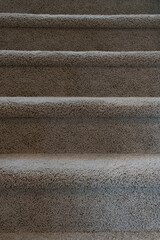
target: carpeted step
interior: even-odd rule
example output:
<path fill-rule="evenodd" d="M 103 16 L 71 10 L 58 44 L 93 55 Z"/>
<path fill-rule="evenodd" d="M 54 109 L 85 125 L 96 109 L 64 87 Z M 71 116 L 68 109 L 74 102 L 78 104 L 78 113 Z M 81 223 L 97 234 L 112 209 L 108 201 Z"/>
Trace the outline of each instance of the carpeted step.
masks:
<path fill-rule="evenodd" d="M 1 232 L 64 232 L 121 231 L 159 231 L 160 227 L 159 223 L 160 215 L 159 209 L 160 205 L 160 154 L 146 154 L 142 155 L 126 154 L 95 155 L 90 154 L 72 155 L 30 155 L 12 154 L 10 155 L 0 155 L 0 163 L 1 167 L 0 182 L 1 199 L 0 210 L 0 220 Z"/>
<path fill-rule="evenodd" d="M 57 97 L 61 96 L 66 97 L 71 97 L 76 96 L 85 97 L 160 97 L 160 83 L 159 79 L 160 73 L 160 51 L 150 52 L 85 52 L 62 52 L 24 51 L 0 51 L 0 71 L 1 81 L 0 96 L 53 96 Z"/>
<path fill-rule="evenodd" d="M 70 0 L 64 1 L 66 0 L 33 0 L 35 1 L 30 0 L 24 1 L 26 0 L 20 0 L 22 1 L 16 0 L 13 1 L 9 0 L 0 0 L 0 12 L 30 13 L 34 13 L 61 14 L 141 14 L 149 14 L 160 13 L 160 5 L 159 0 L 122 0 L 121 1 L 117 0 L 90 0 L 73 0 L 75 1 Z"/>
<path fill-rule="evenodd" d="M 1 41 L 0 49 L 13 50 L 29 50 L 70 51 L 88 51 L 92 50 L 111 51 L 156 51 L 160 50 L 160 15 L 110 15 L 58 15 L 14 14 L 0 13 L 0 43 Z"/>
<path fill-rule="evenodd" d="M 7 233 L 1 234 L 2 238 L 2 240 L 48 240 L 159 240 L 160 238 L 160 233 L 156 232 L 145 232 L 141 233 L 129 232 L 110 232 L 90 233 L 78 233 L 80 232 L 72 233 L 66 233 L 60 232 L 62 233 Z"/>
<path fill-rule="evenodd" d="M 25 98 L 21 97 L 14 98 L 10 97 L 1 97 L 0 100 L 0 153 L 111 153 L 124 153 L 133 152 L 160 153 L 160 98 L 79 98 L 29 97 Z"/>

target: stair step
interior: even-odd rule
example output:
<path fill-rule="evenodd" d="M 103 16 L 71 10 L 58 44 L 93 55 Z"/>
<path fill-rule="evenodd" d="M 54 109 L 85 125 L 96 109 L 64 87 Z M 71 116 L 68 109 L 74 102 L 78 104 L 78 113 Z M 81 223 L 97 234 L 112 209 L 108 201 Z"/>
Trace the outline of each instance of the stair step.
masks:
<path fill-rule="evenodd" d="M 65 233 L 61 232 L 63 233 L 7 233 L 1 234 L 3 240 L 51 240 L 159 240 L 160 236 L 160 233 L 156 232 L 145 232 L 141 233 L 125 232 L 110 232 L 90 233 L 78 233 L 80 232 L 72 233 Z"/>
<path fill-rule="evenodd" d="M 0 147 L 0 153 L 111 153 L 124 153 L 133 152 L 160 153 L 160 98 L 80 98 L 28 97 L 0 97 Z"/>
<path fill-rule="evenodd" d="M 90 0 L 73 0 L 75 1 L 69 0 L 66 1 L 62 0 L 54 0 L 54 2 L 51 0 L 35 0 L 37 1 L 27 0 L 29 1 L 21 0 L 22 1 L 16 0 L 13 1 L 9 0 L 4 0 L 6 1 L 0 0 L 0 12 L 9 12 L 34 13 L 61 14 L 137 14 L 141 13 L 146 14 L 152 14 L 160 12 L 160 5 L 159 0 L 134 0 L 136 1 L 128 0 L 111 0 L 107 1 L 103 0 L 94 0 L 96 1 Z"/>
<path fill-rule="evenodd" d="M 1 219 L 0 217 L 1 232 L 38 232 L 93 231 L 160 231 L 159 222 L 160 184 L 160 154 L 142 154 L 138 155 L 132 154 L 119 154 L 99 155 L 95 154 L 65 155 L 47 155 L 43 154 L 33 155 L 14 154 L 8 155 L 0 155 L 1 172 L 0 177 L 1 203 L 0 207 Z"/>
<path fill-rule="evenodd" d="M 1 81 L 0 96 L 56 96 L 71 97 L 75 96 L 86 97 L 160 97 L 160 84 L 159 80 L 160 72 L 160 51 L 148 52 L 99 52 L 95 51 L 83 52 L 72 52 L 26 51 L 6 51 L 2 50 L 0 53 L 0 69 Z"/>
<path fill-rule="evenodd" d="M 22 14 L 0 13 L 0 28 L 1 44 L 0 49 L 13 50 L 29 50 L 70 51 L 88 51 L 92 50 L 111 51 L 156 51 L 160 50 L 159 40 L 160 26 L 160 15 L 142 15 L 144 14 L 136 15 L 66 15 Z"/>

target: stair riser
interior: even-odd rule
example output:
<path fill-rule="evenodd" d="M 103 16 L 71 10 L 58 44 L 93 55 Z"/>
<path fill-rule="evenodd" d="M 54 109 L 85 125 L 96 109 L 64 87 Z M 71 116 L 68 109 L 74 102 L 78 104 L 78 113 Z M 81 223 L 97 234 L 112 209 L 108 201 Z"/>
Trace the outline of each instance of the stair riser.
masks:
<path fill-rule="evenodd" d="M 0 153 L 68 153 L 124 153 L 133 152 L 160 153 L 160 119 L 157 118 L 153 119 L 119 118 L 112 118 L 108 119 L 98 118 L 76 119 L 68 118 L 64 119 L 44 118 L 5 118 L 0 120 L 0 147 L 1 145 Z"/>
<path fill-rule="evenodd" d="M 0 208 L 1 216 L 0 220 L 1 232 L 16 232 L 20 231 L 29 232 L 37 232 L 82 231 L 105 231 L 109 230 L 114 231 L 143 231 L 147 230 L 152 231 L 159 231 L 159 208 L 158 203 L 160 200 L 160 195 L 155 193 L 140 192 L 126 192 L 124 195 L 123 191 L 119 193 L 107 193 L 94 190 L 93 192 L 89 193 L 79 190 L 77 193 L 70 189 L 59 193 L 55 192 L 47 192 L 44 190 L 29 192 L 26 188 L 23 192 L 18 192 L 14 189 L 13 193 L 10 188 L 5 194 L 1 194 L 1 203 Z M 62 185 L 58 187 L 61 189 Z"/>
<path fill-rule="evenodd" d="M 1 82 L 0 95 L 1 96 L 67 96 L 106 97 L 156 97 L 160 96 L 160 85 L 159 81 L 160 71 L 160 67 L 151 67 L 147 66 L 139 67 L 112 67 L 100 66 L 96 67 L 86 66 L 52 66 L 48 67 L 42 66 L 20 66 L 22 67 L 12 66 L 5 67 L 1 66 L 0 69 Z"/>
<path fill-rule="evenodd" d="M 155 13 L 159 13 L 160 5 L 158 0 L 140 0 L 136 1 L 128 0 L 127 2 L 124 0 L 120 2 L 117 0 L 111 0 L 107 1 L 103 0 L 95 0 L 94 2 L 91 0 L 80 0 L 82 1 L 76 0 L 72 1 L 72 0 L 67 1 L 63 0 L 55 0 L 54 2 L 51 0 L 43 1 L 45 0 L 39 0 L 35 1 L 29 0 L 27 2 L 24 0 L 19 1 L 19 0 L 12 1 L 10 0 L 4 0 L 6 1 L 0 0 L 0 12 L 7 12 L 35 13 L 58 14 L 144 14 L 148 13 L 151 14 Z"/>
<path fill-rule="evenodd" d="M 0 30 L 1 42 L 0 49 L 13 50 L 37 50 L 60 51 L 90 51 L 94 50 L 105 51 L 158 51 L 160 48 L 159 43 L 160 29 L 72 29 L 40 28 L 21 28 L 1 28 Z"/>

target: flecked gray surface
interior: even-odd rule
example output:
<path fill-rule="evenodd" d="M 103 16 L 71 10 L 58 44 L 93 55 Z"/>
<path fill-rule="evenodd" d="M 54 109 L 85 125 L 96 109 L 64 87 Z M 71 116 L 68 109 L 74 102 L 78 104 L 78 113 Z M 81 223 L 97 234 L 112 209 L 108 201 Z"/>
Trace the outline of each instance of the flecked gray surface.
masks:
<path fill-rule="evenodd" d="M 160 50 L 159 43 L 160 30 L 159 25 L 160 19 L 159 15 L 151 16 L 152 15 L 129 16 L 120 17 L 92 16 L 89 15 L 85 17 L 81 16 L 51 16 L 41 15 L 37 17 L 37 15 L 31 15 L 27 16 L 22 14 L 18 15 L 20 16 L 7 14 L 8 15 L 1 14 L 0 43 L 1 41 L 0 49 L 13 50 L 32 50 L 65 51 L 91 51 L 95 50 L 106 51 L 156 51 Z"/>
<path fill-rule="evenodd" d="M 137 239 L 156 240 L 160 239 L 160 217 L 160 101 L 159 97 L 160 53 L 160 4 L 158 0 L 121 0 L 106 1 L 78 0 L 72 1 L 56 0 L 14 1 L 8 0 L 0 1 L 0 51 L 0 65 L 0 197 L 0 239 L 4 240 L 51 239 L 73 240 L 96 239 L 119 240 Z M 38 15 L 23 13 L 41 13 Z M 56 155 L 48 153 L 61 153 Z"/>
<path fill-rule="evenodd" d="M 100 51 L 160 51 L 159 41 L 160 30 L 155 29 L 137 30 L 139 29 L 131 30 L 125 29 L 120 30 L 114 29 L 100 29 L 98 30 L 94 29 L 88 30 L 90 29 L 67 29 L 41 28 L 0 28 L 0 42 L 1 40 L 0 50 L 6 49 L 9 50 L 25 50 L 29 51 L 32 50 L 65 51 L 93 51 L 91 50 Z"/>
<path fill-rule="evenodd" d="M 160 93 L 160 83 L 159 79 L 160 71 L 160 52 L 93 52 L 61 52 L 25 51 L 0 51 L 0 76 L 1 81 L 0 96 L 38 96 L 71 97 L 73 96 L 88 97 L 159 97 Z"/>
<path fill-rule="evenodd" d="M 64 15 L 34 14 L 22 14 L 14 13 L 16 14 L 6 13 L 0 13 L 0 27 L 13 28 L 19 27 L 23 28 L 60 28 L 75 29 L 79 28 L 86 29 L 139 29 L 159 29 L 160 19 L 160 14 L 151 14 L 153 15 L 148 14 L 130 15 L 86 15 Z"/>
<path fill-rule="evenodd" d="M 40 67 L 38 66 L 45 67 L 51 67 L 53 66 L 58 67 L 58 66 L 62 67 L 66 66 L 70 67 L 102 67 L 100 66 L 107 67 L 127 67 L 125 68 L 132 67 L 146 67 L 144 68 L 151 67 L 160 67 L 160 51 L 152 51 L 118 52 L 94 51 L 82 51 L 78 52 L 70 51 L 28 51 L 0 50 L 0 66 L 10 66 L 14 67 L 16 66 L 23 67 L 21 66 L 30 67 Z"/>
<path fill-rule="evenodd" d="M 159 98 L 51 98 L 3 98 L 0 99 L 0 112 L 1 116 L 0 121 L 0 145 L 1 143 L 0 153 L 89 153 L 127 153 L 131 152 L 142 153 L 160 153 L 160 120 L 159 116 L 160 102 Z"/>
<path fill-rule="evenodd" d="M 111 232 L 91 233 L 81 233 L 75 232 L 77 233 L 18 233 L 20 234 L 15 233 L 11 233 L 1 234 L 2 240 L 49 240 L 159 240 L 160 238 L 160 233 L 156 232 L 133 233 L 131 232 Z"/>
<path fill-rule="evenodd" d="M 160 83 L 159 79 L 160 73 L 160 67 L 154 66 L 156 67 L 128 67 L 124 66 L 120 67 L 92 66 L 88 67 L 82 66 L 44 66 L 0 66 L 0 80 L 1 84 L 0 91 L 0 96 L 7 96 L 14 97 L 18 96 L 33 97 L 47 96 L 60 97 L 77 97 L 75 96 L 84 97 L 160 97 Z"/>
<path fill-rule="evenodd" d="M 52 118 L 56 120 L 61 119 L 59 120 L 67 121 L 68 119 L 77 120 L 87 119 L 89 123 L 89 121 L 93 119 L 96 120 L 121 120 L 121 118 L 128 119 L 135 119 L 135 121 L 139 119 L 148 120 L 152 120 L 154 119 L 158 121 L 160 117 L 160 98 L 158 97 L 149 98 L 143 97 L 139 98 L 133 97 L 120 97 L 106 97 L 102 98 L 82 97 L 0 97 L 0 118 L 34 118 L 38 119 L 45 118 Z"/>
<path fill-rule="evenodd" d="M 35 1 L 29 0 L 28 1 L 22 0 L 21 1 L 17 0 L 12 1 L 10 0 L 4 0 L 6 1 L 0 0 L 0 12 L 6 12 L 6 13 L 10 12 L 17 13 L 17 12 L 24 13 L 36 13 L 59 14 L 143 14 L 149 14 L 160 13 L 160 5 L 159 0 L 122 0 L 121 1 L 117 0 L 86 0 L 66 0 L 68 1 L 62 0 L 34 0 Z"/>
<path fill-rule="evenodd" d="M 116 231 L 160 231 L 160 190 L 159 186 L 160 178 L 160 154 L 151 155 L 147 154 L 136 155 L 132 154 L 124 155 L 69 155 L 0 155 L 1 172 L 0 179 L 1 198 L 0 223 L 2 232 L 41 232 L 78 231 L 82 232 L 87 231 L 105 231 L 109 230 Z"/>

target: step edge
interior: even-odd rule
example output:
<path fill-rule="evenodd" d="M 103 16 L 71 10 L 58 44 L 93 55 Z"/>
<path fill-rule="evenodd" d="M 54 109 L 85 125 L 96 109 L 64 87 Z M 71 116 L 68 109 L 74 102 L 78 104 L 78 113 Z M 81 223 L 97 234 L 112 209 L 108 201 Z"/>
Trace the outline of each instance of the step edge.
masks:
<path fill-rule="evenodd" d="M 116 52 L 94 51 L 77 52 L 67 51 L 24 51 L 4 50 L 0 50 L 0 66 L 16 66 L 20 67 L 25 66 L 27 67 L 32 66 L 52 66 L 59 67 L 57 66 L 72 67 L 80 66 L 87 67 L 128 67 L 136 67 L 140 68 L 147 67 L 160 67 L 160 51 L 150 51 L 144 52 L 146 51 L 128 52 Z"/>
<path fill-rule="evenodd" d="M 160 154 L 138 155 L 115 154 L 95 156 L 89 155 L 89 161 L 86 155 L 79 158 L 75 155 L 71 155 L 71 158 L 66 159 L 64 154 L 57 157 L 56 155 L 50 156 L 46 155 L 40 158 L 39 155 L 35 156 L 31 155 L 23 156 L 21 153 L 18 158 L 16 154 L 7 158 L 6 154 L 4 158 L 0 155 L 1 168 L 0 179 L 0 190 L 18 190 L 23 191 L 24 189 L 31 190 L 59 191 L 59 186 L 61 186 L 61 192 L 74 191 L 88 191 L 89 189 L 92 191 L 104 191 L 109 193 L 124 192 L 122 193 L 137 191 L 137 192 L 152 193 L 160 193 L 160 184 L 159 186 L 160 178 Z"/>
<path fill-rule="evenodd" d="M 53 118 L 57 119 L 70 118 L 90 118 L 103 118 L 115 118 L 119 117 L 124 118 L 160 118 L 160 97 L 137 97 L 104 97 L 100 98 L 88 97 L 0 97 L 0 118 Z M 118 120 L 121 121 L 121 119 Z"/>
<path fill-rule="evenodd" d="M 59 15 L 39 14 L 5 13 L 0 13 L 0 27 L 11 28 L 19 27 L 36 28 L 45 28 L 43 27 L 50 28 L 82 28 L 87 29 L 85 28 L 93 29 L 97 28 L 106 29 L 104 28 L 113 29 L 142 29 L 146 28 L 149 29 L 151 28 L 156 29 L 160 29 L 160 14 L 144 14 L 112 15 L 63 15 L 65 14 Z"/>

